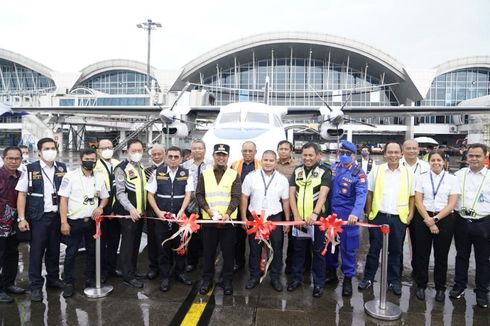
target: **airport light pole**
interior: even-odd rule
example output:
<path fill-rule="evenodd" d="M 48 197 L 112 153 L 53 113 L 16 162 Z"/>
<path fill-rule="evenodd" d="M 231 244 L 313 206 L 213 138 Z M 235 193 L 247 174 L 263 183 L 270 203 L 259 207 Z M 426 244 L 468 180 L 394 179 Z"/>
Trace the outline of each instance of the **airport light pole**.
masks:
<path fill-rule="evenodd" d="M 151 38 L 151 31 L 161 27 L 163 26 L 160 23 L 152 21 L 151 19 L 147 19 L 147 21 L 136 25 L 137 27 L 147 31 L 148 33 L 148 38 L 147 36 L 148 41 L 147 50 L 147 68 L 146 85 L 148 89 L 149 92 L 150 88 L 150 60 Z"/>

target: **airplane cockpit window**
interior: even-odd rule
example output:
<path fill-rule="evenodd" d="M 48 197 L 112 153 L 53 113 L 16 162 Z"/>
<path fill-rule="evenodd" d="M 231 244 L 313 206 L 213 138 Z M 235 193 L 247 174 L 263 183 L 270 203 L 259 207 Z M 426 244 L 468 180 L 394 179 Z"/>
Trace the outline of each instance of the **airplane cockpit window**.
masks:
<path fill-rule="evenodd" d="M 269 122 L 269 115 L 268 113 L 252 112 L 248 112 L 246 117 L 245 122 L 254 123 L 263 123 L 268 124 Z"/>
<path fill-rule="evenodd" d="M 230 112 L 226 113 L 223 113 L 221 117 L 219 122 L 222 123 L 239 123 L 240 121 L 240 112 Z"/>

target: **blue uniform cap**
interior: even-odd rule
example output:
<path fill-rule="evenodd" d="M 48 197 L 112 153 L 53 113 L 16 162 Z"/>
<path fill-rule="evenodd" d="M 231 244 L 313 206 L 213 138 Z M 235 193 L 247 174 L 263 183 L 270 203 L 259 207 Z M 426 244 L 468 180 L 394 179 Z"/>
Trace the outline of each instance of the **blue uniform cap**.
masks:
<path fill-rule="evenodd" d="M 351 142 L 350 142 L 346 140 L 342 140 L 341 143 L 341 149 L 343 149 L 351 151 L 353 153 L 357 153 L 357 149 L 356 145 Z"/>

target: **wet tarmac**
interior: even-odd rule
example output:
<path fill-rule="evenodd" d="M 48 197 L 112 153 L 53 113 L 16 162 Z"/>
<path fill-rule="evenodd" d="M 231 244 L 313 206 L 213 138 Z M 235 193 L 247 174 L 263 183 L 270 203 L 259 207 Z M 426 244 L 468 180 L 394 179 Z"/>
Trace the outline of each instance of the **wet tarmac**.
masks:
<path fill-rule="evenodd" d="M 184 324 L 189 325 L 196 324 L 200 316 L 202 325 L 397 325 L 490 325 L 490 310 L 477 307 L 474 291 L 474 261 L 470 263 L 469 287 L 464 298 L 454 302 L 447 297 L 444 303 L 435 302 L 433 283 L 429 283 L 425 303 L 415 298 L 415 288 L 410 277 L 409 246 L 405 245 L 405 260 L 402 297 L 397 297 L 388 292 L 387 300 L 400 306 L 402 313 L 401 319 L 390 322 L 378 320 L 368 316 L 364 311 L 364 303 L 379 296 L 379 282 L 375 282 L 374 288 L 361 292 L 356 289 L 362 274 L 367 248 L 367 232 L 363 232 L 362 244 L 359 253 L 358 278 L 353 280 L 354 293 L 351 298 L 341 297 L 341 283 L 326 287 L 324 295 L 318 299 L 312 297 L 311 280 L 306 276 L 304 286 L 292 293 L 285 291 L 279 293 L 273 290 L 266 279 L 261 285 L 252 290 L 246 290 L 244 286 L 248 278 L 247 270 L 242 270 L 234 276 L 234 295 L 225 297 L 221 288 L 216 286 L 212 294 L 203 296 L 197 293 L 198 284 L 200 277 L 200 269 L 188 274 L 197 284 L 190 287 L 173 282 L 170 292 L 164 293 L 159 290 L 159 280 L 146 280 L 143 289 L 134 289 L 124 284 L 120 278 L 110 278 L 106 283 L 114 285 L 114 291 L 103 299 L 88 299 L 83 293 L 83 252 L 79 255 L 76 265 L 77 276 L 75 297 L 63 299 L 61 290 L 49 290 L 44 292 L 44 301 L 40 303 L 31 303 L 29 294 L 15 296 L 15 303 L 0 305 L 0 325 L 159 325 Z M 28 288 L 27 266 L 28 249 L 26 245 L 20 245 L 21 260 L 17 282 L 20 286 Z M 448 285 L 451 286 L 454 274 L 454 263 L 455 251 L 453 245 L 449 257 Z M 139 257 L 138 270 L 146 273 L 148 265 L 146 249 L 143 249 Z M 288 276 L 283 276 L 283 285 L 288 280 Z M 186 309 L 194 302 L 193 309 Z M 198 313 L 204 309 L 202 316 Z"/>

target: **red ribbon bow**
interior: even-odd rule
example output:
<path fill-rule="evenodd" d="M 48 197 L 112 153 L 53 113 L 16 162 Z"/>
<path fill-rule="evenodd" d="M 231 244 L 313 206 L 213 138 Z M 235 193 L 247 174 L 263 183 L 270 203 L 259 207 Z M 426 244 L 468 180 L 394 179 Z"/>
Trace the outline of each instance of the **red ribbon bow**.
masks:
<path fill-rule="evenodd" d="M 195 233 L 202 227 L 197 223 L 198 215 L 193 212 L 188 218 L 187 215 L 183 214 L 180 220 L 176 221 L 179 225 L 179 230 L 173 235 L 168 239 L 163 242 L 162 245 L 166 242 L 180 235 L 181 238 L 179 247 L 175 249 L 176 253 L 180 255 L 186 255 L 187 246 L 190 240 L 192 233 Z M 169 213 L 165 214 L 165 219 L 169 219 L 174 217 Z"/>
<path fill-rule="evenodd" d="M 94 239 L 97 239 L 101 237 L 102 236 L 101 225 L 100 225 L 104 218 L 104 216 L 99 216 L 99 217 L 95 219 L 96 227 L 96 232 L 93 236 Z"/>
<path fill-rule="evenodd" d="M 246 221 L 246 225 L 252 227 L 247 230 L 247 235 L 255 233 L 255 239 L 260 241 L 261 240 L 268 240 L 272 231 L 277 227 L 270 221 L 265 220 L 265 212 L 263 209 L 259 218 L 254 210 L 252 213 L 253 221 Z"/>
<path fill-rule="evenodd" d="M 339 244 L 339 233 L 343 232 L 342 226 L 346 223 L 340 219 L 337 219 L 337 215 L 334 213 L 325 218 L 321 217 L 319 221 L 321 223 L 319 227 L 320 231 L 325 231 L 325 245 L 324 249 L 321 254 L 324 256 L 326 255 L 328 245 L 331 243 L 331 250 L 333 254 L 336 244 Z"/>

